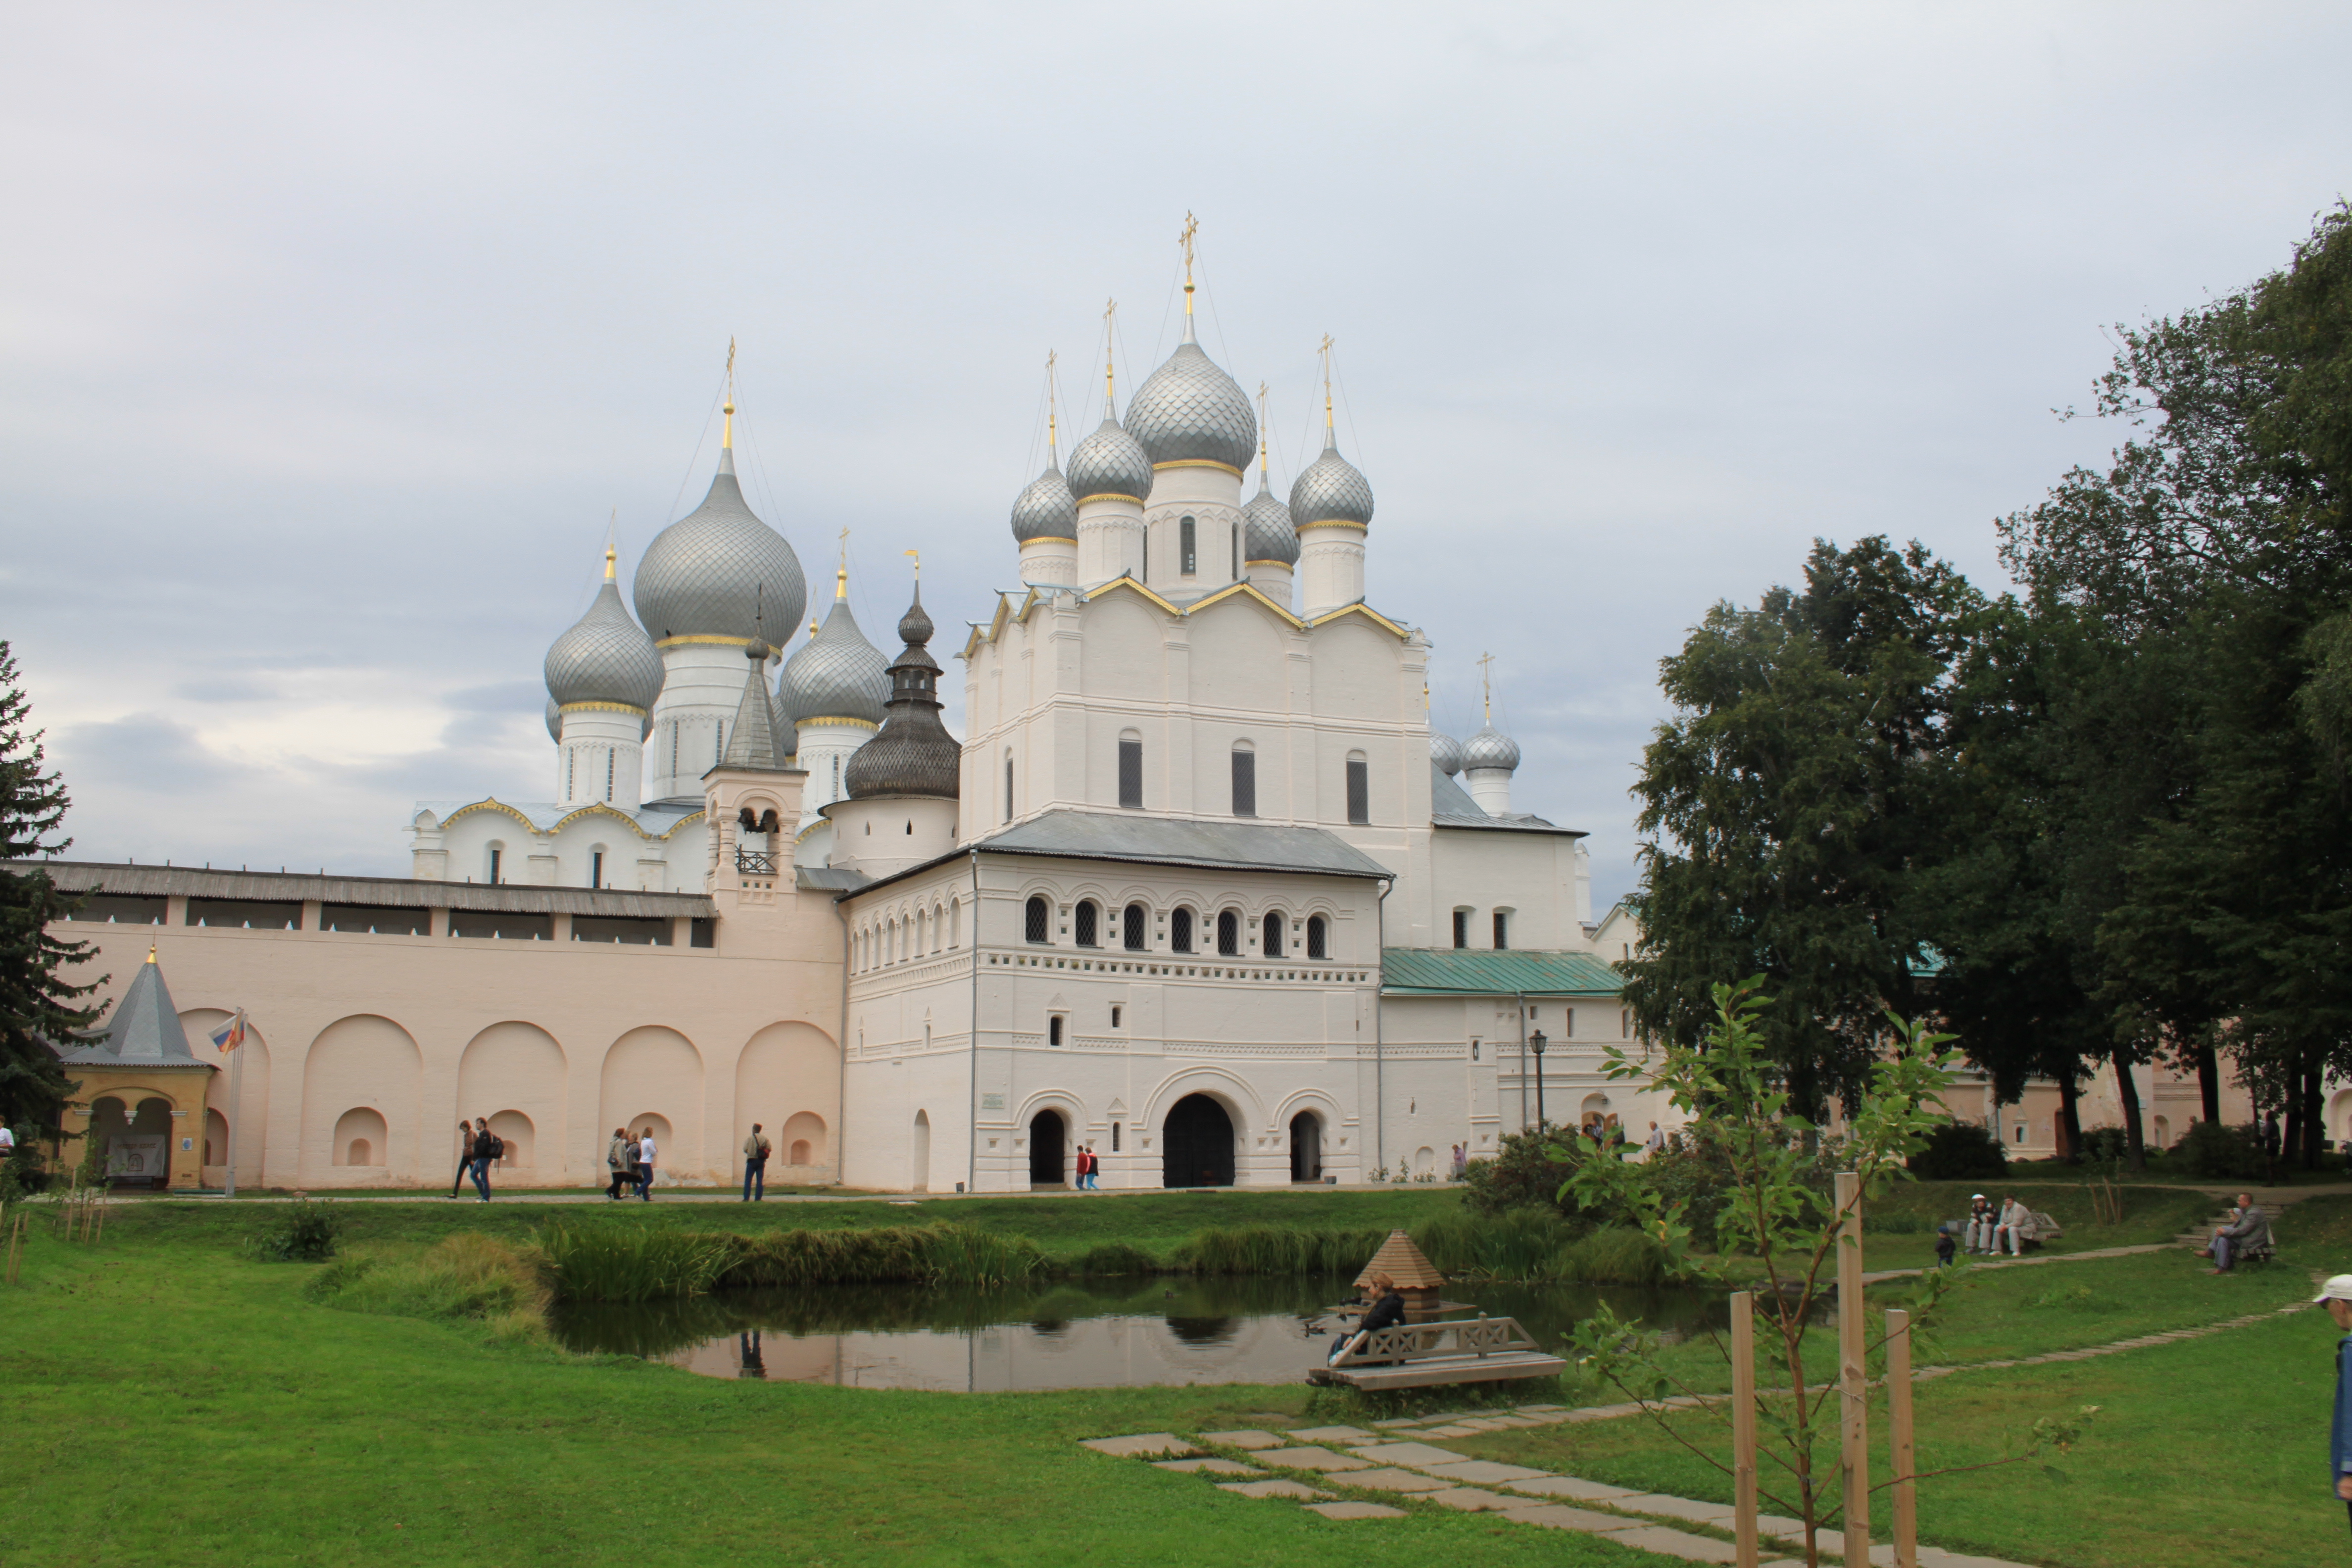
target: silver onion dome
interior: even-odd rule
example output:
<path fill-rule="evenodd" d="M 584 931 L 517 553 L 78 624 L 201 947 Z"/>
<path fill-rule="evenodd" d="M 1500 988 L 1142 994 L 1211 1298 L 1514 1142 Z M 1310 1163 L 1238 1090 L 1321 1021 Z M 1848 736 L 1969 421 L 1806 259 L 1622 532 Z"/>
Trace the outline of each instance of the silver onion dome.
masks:
<path fill-rule="evenodd" d="M 551 740 L 561 742 L 560 703 L 551 695 L 547 700 L 545 711 L 546 725 Z"/>
<path fill-rule="evenodd" d="M 1297 477 L 1292 488 L 1289 504 L 1294 525 L 1301 529 L 1326 522 L 1341 522 L 1368 527 L 1374 512 L 1372 490 L 1361 472 L 1339 454 L 1332 434 L 1327 429 L 1326 446 L 1318 458 Z"/>
<path fill-rule="evenodd" d="M 1448 776 L 1458 774 L 1465 764 L 1465 749 L 1462 742 L 1442 732 L 1432 730 L 1430 737 L 1431 759 L 1440 770 Z"/>
<path fill-rule="evenodd" d="M 599 700 L 649 710 L 663 688 L 664 666 L 652 638 L 631 618 L 620 600 L 615 581 L 608 574 L 584 616 L 554 641 L 544 659 L 544 678 L 552 700 L 559 705 Z"/>
<path fill-rule="evenodd" d="M 1271 492 L 1266 476 L 1262 471 L 1260 489 L 1243 509 L 1245 529 L 1244 562 L 1277 562 L 1296 566 L 1299 554 L 1299 542 L 1287 508 Z"/>
<path fill-rule="evenodd" d="M 1521 752 L 1517 743 L 1488 722 L 1461 745 L 1463 766 L 1465 770 L 1497 769 L 1508 772 L 1516 770 L 1521 760 Z"/>
<path fill-rule="evenodd" d="M 1075 447 L 1068 471 L 1068 490 L 1081 501 L 1097 496 L 1125 497 L 1143 503 L 1149 497 L 1152 475 L 1151 461 L 1140 442 L 1114 418 L 1107 416 L 1103 423 Z"/>
<path fill-rule="evenodd" d="M 887 672 L 889 659 L 864 637 L 844 595 L 838 597 L 819 631 L 791 658 L 782 672 L 777 699 L 794 724 L 826 719 L 847 719 L 877 725 L 883 721 L 890 687 Z"/>
<path fill-rule="evenodd" d="M 640 560 L 633 587 L 638 620 L 655 638 L 719 636 L 752 640 L 765 626 L 795 626 L 806 604 L 806 585 L 801 566 L 790 544 L 749 510 L 736 479 L 731 447 L 721 449 L 719 468 L 700 507 L 659 533 Z"/>
<path fill-rule="evenodd" d="M 1192 339 L 1188 317 L 1186 337 L 1168 361 L 1153 372 L 1132 399 L 1125 423 L 1155 466 L 1183 461 L 1212 461 L 1241 471 L 1256 453 L 1257 429 L 1255 413 L 1241 387 L 1205 354 Z"/>
<path fill-rule="evenodd" d="M 1076 526 L 1076 505 L 1071 488 L 1056 465 L 1050 461 L 1045 471 L 1021 492 L 1013 508 L 1011 521 L 1014 539 L 1023 542 L 1043 538 L 1075 539 Z"/>

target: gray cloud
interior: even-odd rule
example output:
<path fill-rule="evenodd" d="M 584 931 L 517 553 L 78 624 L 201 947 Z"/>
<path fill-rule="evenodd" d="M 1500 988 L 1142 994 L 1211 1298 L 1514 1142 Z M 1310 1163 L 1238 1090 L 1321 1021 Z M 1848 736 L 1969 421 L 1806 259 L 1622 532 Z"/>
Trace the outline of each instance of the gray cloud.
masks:
<path fill-rule="evenodd" d="M 535 679 L 545 647 L 587 604 L 614 510 L 625 567 L 708 479 L 719 357 L 739 338 L 746 487 L 823 587 L 845 526 L 858 615 L 883 627 L 905 601 L 905 547 L 924 551 L 928 601 L 944 626 L 982 617 L 1017 573 L 1003 513 L 1040 461 L 1039 366 L 1052 347 L 1082 420 L 1104 296 L 1120 298 L 1124 388 L 1173 343 L 1171 236 L 1188 206 L 1202 216 L 1207 345 L 1246 384 L 1272 383 L 1277 481 L 1312 454 L 1314 342 L 1339 340 L 1343 441 L 1381 494 L 1368 574 L 1372 602 L 1433 637 L 1438 717 L 1475 728 L 1477 655 L 1494 652 L 1506 710 L 1527 752 L 1517 803 L 1591 831 L 1604 902 L 1632 878 L 1630 773 L 1657 708 L 1654 666 L 1711 603 L 1793 577 L 1811 537 L 1915 536 L 1997 584 L 1990 524 L 2111 435 L 2053 420 L 2105 363 L 2103 324 L 2188 305 L 2274 265 L 2339 188 L 2352 105 L 2336 78 L 2352 27 L 2338 7 L 2097 10 L 1817 6 L 1196 6 L 1183 18 L 1076 5 L 808 9 L 152 8 L 101 4 L 26 14 L 0 66 L 0 159 L 19 243 L 0 251 L 10 375 L 0 379 L 0 613 L 75 788 L 83 848 L 399 870 L 411 799 L 546 788 Z M 136 760 L 177 758 L 168 788 Z"/>

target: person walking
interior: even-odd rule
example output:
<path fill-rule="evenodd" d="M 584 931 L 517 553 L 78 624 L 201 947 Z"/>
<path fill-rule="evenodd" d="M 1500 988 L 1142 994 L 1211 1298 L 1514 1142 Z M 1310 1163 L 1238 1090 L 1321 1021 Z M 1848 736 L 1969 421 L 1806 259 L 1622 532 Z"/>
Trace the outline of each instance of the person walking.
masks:
<path fill-rule="evenodd" d="M 1092 1144 L 1087 1144 L 1087 1184 L 1088 1190 L 1099 1191 L 1098 1178 L 1100 1160 Z"/>
<path fill-rule="evenodd" d="M 457 1122 L 458 1142 L 459 1147 L 457 1166 L 449 1197 L 455 1200 L 471 1173 L 475 1153 L 475 1137 L 471 1124 L 462 1117 Z"/>
<path fill-rule="evenodd" d="M 635 1168 L 637 1180 L 637 1191 L 641 1201 L 650 1203 L 650 1192 L 656 1177 L 657 1149 L 652 1128 L 648 1126 L 643 1130 L 639 1137 Z"/>
<path fill-rule="evenodd" d="M 772 1152 L 772 1142 L 763 1135 L 761 1124 L 754 1123 L 742 1147 L 745 1162 L 742 1202 L 764 1201 L 764 1169 Z"/>
<path fill-rule="evenodd" d="M 477 1117 L 473 1148 L 472 1178 L 478 1189 L 480 1202 L 487 1203 L 490 1201 L 488 1173 L 491 1163 L 503 1154 L 503 1142 L 489 1128 L 487 1119 Z"/>
<path fill-rule="evenodd" d="M 607 1163 L 611 1175 L 607 1192 L 608 1202 L 622 1199 L 624 1185 L 634 1180 L 634 1160 L 631 1141 L 625 1128 L 615 1127 L 608 1142 Z"/>
<path fill-rule="evenodd" d="M 1644 1145 L 1644 1152 L 1647 1156 L 1654 1157 L 1663 1152 L 1666 1143 L 1666 1135 L 1654 1120 L 1650 1124 Z"/>
<path fill-rule="evenodd" d="M 2336 1373 L 2330 1444 L 2330 1478 L 2336 1497 L 2347 1502 L 2347 1518 L 2352 1520 L 2352 1374 L 2347 1373 L 2347 1350 L 2352 1350 L 2352 1274 L 2340 1274 L 2327 1279 L 2314 1301 L 2324 1306 L 2344 1337 L 2339 1339 L 2335 1356 Z"/>

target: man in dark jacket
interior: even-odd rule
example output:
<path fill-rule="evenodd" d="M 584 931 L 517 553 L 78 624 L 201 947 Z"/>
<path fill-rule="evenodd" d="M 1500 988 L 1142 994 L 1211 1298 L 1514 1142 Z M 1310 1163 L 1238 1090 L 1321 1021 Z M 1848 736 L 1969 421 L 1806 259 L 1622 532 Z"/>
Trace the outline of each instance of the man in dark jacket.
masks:
<path fill-rule="evenodd" d="M 2347 1352 L 2352 1352 L 2352 1275 L 2337 1275 L 2327 1279 L 2315 1301 L 2325 1306 L 2338 1329 L 2345 1331 L 2336 1349 L 2336 1377 L 2330 1447 L 2330 1476 L 2336 1497 L 2347 1502 L 2347 1510 L 2352 1513 L 2352 1370 L 2347 1369 Z"/>

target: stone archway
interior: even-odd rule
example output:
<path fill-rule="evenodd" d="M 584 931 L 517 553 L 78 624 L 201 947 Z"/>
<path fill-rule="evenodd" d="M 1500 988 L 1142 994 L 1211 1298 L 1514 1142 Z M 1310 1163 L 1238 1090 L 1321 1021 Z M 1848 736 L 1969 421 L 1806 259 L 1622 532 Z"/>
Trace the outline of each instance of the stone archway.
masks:
<path fill-rule="evenodd" d="M 1180 1099 L 1166 1115 L 1161 1134 L 1163 1186 L 1171 1187 L 1231 1186 L 1234 1182 L 1234 1131 L 1233 1121 L 1223 1106 L 1205 1094 L 1193 1093 Z"/>
<path fill-rule="evenodd" d="M 1059 1110 L 1041 1110 L 1031 1121 L 1029 1131 L 1029 1178 L 1031 1187 L 1066 1187 L 1068 1184 L 1066 1165 L 1067 1125 Z"/>
<path fill-rule="evenodd" d="M 1295 1184 L 1320 1183 L 1322 1176 L 1322 1124 L 1320 1117 L 1311 1110 L 1304 1110 L 1292 1117 L 1288 1129 L 1291 1169 L 1290 1179 Z"/>

